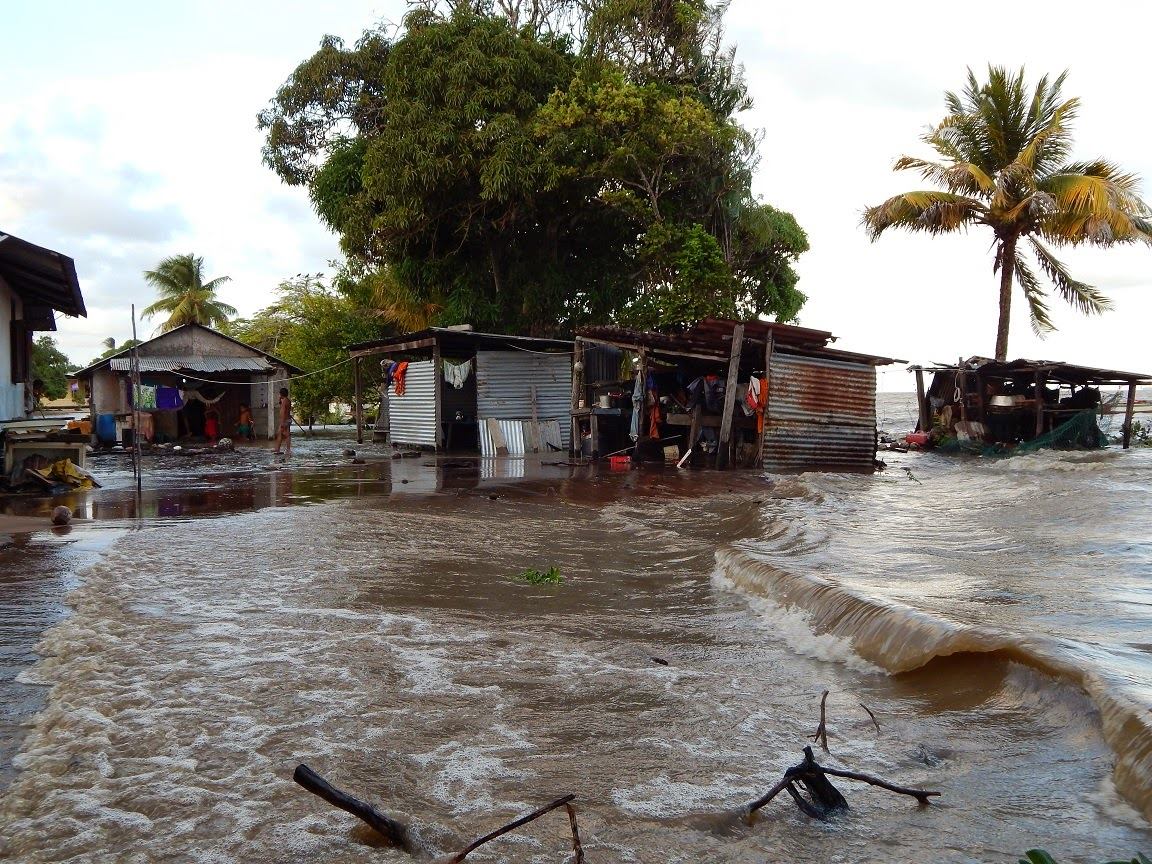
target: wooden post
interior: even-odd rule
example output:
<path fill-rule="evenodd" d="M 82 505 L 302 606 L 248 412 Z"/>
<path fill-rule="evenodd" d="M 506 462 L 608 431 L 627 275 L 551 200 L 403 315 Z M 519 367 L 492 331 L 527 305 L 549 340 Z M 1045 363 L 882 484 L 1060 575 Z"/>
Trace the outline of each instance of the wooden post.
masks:
<path fill-rule="evenodd" d="M 363 444 L 363 409 L 361 357 L 356 357 L 354 361 L 354 376 L 355 410 L 357 444 Z"/>
<path fill-rule="evenodd" d="M 638 431 L 638 442 L 650 437 L 646 430 L 648 429 L 647 404 L 647 349 L 643 346 L 638 349 L 637 360 L 637 371 L 640 377 L 642 398 L 639 408 L 640 416 L 637 427 Z M 639 456 L 638 450 L 633 450 L 634 458 Z M 640 461 L 637 457 L 635 461 Z"/>
<path fill-rule="evenodd" d="M 1130 381 L 1128 391 L 1124 423 L 1122 429 L 1122 445 L 1123 449 L 1128 449 L 1130 444 L 1134 411 L 1136 391 L 1136 381 Z"/>
<path fill-rule="evenodd" d="M 140 418 L 139 403 L 141 382 L 140 376 L 138 346 L 133 344 L 130 363 L 133 400 L 133 463 L 136 485 L 136 514 L 140 513 L 142 489 L 142 475 L 140 433 Z M 137 337 L 135 310 L 133 303 L 131 309 L 133 343 L 138 342 Z"/>
<path fill-rule="evenodd" d="M 976 392 L 977 398 L 978 422 L 983 424 L 986 423 L 987 410 L 984 399 L 984 382 L 978 370 L 974 374 L 977 385 Z"/>
<path fill-rule="evenodd" d="M 1046 373 L 1040 372 L 1036 372 L 1035 379 L 1036 412 L 1035 437 L 1039 437 L 1043 433 L 1044 419 L 1044 387 L 1046 380 Z"/>
<path fill-rule="evenodd" d="M 579 456 L 580 452 L 580 421 L 573 413 L 579 409 L 579 403 L 584 389 L 583 385 L 584 377 L 583 365 L 584 361 L 584 344 L 580 337 L 576 337 L 574 344 L 571 389 L 571 436 L 569 453 L 570 457 Z"/>
<path fill-rule="evenodd" d="M 765 346 L 765 367 L 762 398 L 763 404 L 763 415 L 761 419 L 761 426 L 758 436 L 757 452 L 754 462 L 754 466 L 761 467 L 764 460 L 763 453 L 769 418 L 769 406 L 771 394 L 771 364 L 774 351 L 774 334 L 769 330 Z"/>
<path fill-rule="evenodd" d="M 689 434 L 688 449 L 694 451 L 700 438 L 701 428 L 702 406 L 698 401 L 692 413 L 692 417 Z M 701 393 L 701 399 L 704 397 Z"/>
<path fill-rule="evenodd" d="M 917 400 L 919 420 L 919 431 L 924 432 L 929 432 L 930 428 L 931 420 L 925 393 L 923 370 L 921 367 L 915 367 L 915 373 L 917 393 Z"/>
<path fill-rule="evenodd" d="M 736 398 L 736 389 L 743 346 L 744 325 L 740 322 L 734 326 L 733 332 L 724 402 L 716 460 L 716 468 L 727 468 L 729 461 L 728 457 Z"/>
<path fill-rule="evenodd" d="M 444 450 L 444 430 L 441 413 L 442 401 L 442 391 L 443 375 L 439 340 L 437 337 L 433 344 L 433 354 L 434 400 L 434 427 L 435 447 L 436 453 Z M 479 375 L 478 363 L 475 373 Z"/>

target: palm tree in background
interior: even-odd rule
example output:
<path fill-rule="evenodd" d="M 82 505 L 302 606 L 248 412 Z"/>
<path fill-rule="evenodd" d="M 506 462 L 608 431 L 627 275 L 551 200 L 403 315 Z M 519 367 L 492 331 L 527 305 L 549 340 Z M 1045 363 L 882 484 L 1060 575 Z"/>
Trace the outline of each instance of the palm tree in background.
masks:
<path fill-rule="evenodd" d="M 162 334 L 190 322 L 218 328 L 226 324 L 229 318 L 238 314 L 235 308 L 217 299 L 216 291 L 231 278 L 226 276 L 204 281 L 204 259 L 191 253 L 164 258 L 154 270 L 144 272 L 145 281 L 157 290 L 161 298 L 141 311 L 145 318 L 166 312 L 168 318 L 158 328 Z"/>
<path fill-rule="evenodd" d="M 939 234 L 982 224 L 993 231 L 995 253 L 992 272 L 1000 274 L 999 313 L 995 359 L 1006 360 L 1013 282 L 1017 280 L 1027 301 L 1033 330 L 1039 337 L 1055 329 L 1049 315 L 1047 292 L 1024 253 L 1027 248 L 1060 297 L 1084 314 L 1098 314 L 1112 307 L 1108 298 L 1094 287 L 1074 279 L 1049 248 L 1088 244 L 1105 247 L 1138 241 L 1152 243 L 1151 211 L 1138 194 L 1139 178 L 1104 159 L 1087 162 L 1069 162 L 1072 142 L 1070 126 L 1079 106 L 1078 99 L 1060 99 L 1066 72 L 1050 83 L 1046 75 L 1030 93 L 1024 82 L 1024 69 L 1012 73 L 1002 67 L 988 67 L 988 83 L 980 84 L 970 69 L 963 94 L 946 93 L 947 116 L 921 138 L 939 154 L 940 162 L 904 156 L 895 163 L 894 170 L 912 169 L 944 190 L 906 192 L 865 210 L 862 221 L 874 241 L 889 227 Z"/>

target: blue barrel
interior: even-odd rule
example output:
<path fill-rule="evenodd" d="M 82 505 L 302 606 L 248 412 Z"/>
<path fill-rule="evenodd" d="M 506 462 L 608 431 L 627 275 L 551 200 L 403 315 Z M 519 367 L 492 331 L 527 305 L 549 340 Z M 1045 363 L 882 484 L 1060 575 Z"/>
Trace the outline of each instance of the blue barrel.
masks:
<path fill-rule="evenodd" d="M 98 441 L 107 444 L 114 444 L 116 441 L 116 419 L 114 414 L 109 413 L 107 414 L 99 414 L 97 417 L 96 432 Z"/>

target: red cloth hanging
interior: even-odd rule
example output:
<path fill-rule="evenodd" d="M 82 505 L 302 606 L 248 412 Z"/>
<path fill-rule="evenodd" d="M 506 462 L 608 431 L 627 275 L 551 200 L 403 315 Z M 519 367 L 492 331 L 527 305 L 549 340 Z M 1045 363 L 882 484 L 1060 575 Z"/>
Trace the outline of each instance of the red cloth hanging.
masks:
<path fill-rule="evenodd" d="M 404 396 L 406 389 L 406 372 L 409 364 L 408 361 L 399 361 L 392 370 L 392 375 L 393 391 L 396 396 Z"/>

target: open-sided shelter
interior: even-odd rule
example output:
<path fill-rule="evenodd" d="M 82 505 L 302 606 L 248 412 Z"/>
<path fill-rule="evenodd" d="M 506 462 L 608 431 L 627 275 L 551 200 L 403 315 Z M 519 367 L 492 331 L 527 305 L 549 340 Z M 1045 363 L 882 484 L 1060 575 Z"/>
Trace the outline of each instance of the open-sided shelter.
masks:
<path fill-rule="evenodd" d="M 251 407 L 256 436 L 272 438 L 276 433 L 278 392 L 300 370 L 280 358 L 205 326 L 191 322 L 97 362 L 77 372 L 76 377 L 87 384 L 94 430 L 104 444 L 124 438 L 124 430 L 131 429 L 135 410 L 139 410 L 141 439 L 152 441 L 170 441 L 188 437 L 211 437 L 213 419 L 219 435 L 231 435 L 236 426 L 242 401 Z M 131 380 L 134 353 L 137 359 L 141 388 L 137 399 Z"/>
<path fill-rule="evenodd" d="M 975 446 L 988 446 L 1002 453 L 1024 443 L 1029 450 L 1037 446 L 1096 447 L 1105 443 L 1094 419 L 1103 407 L 1101 388 L 1126 388 L 1122 445 L 1129 447 L 1137 386 L 1152 384 L 1152 375 L 1084 366 L 1058 361 L 1017 360 L 1008 362 L 976 357 L 952 366 L 910 367 L 916 378 L 920 432 L 935 432 L 937 438 Z M 926 389 L 924 378 L 924 372 L 932 372 L 932 380 Z"/>
<path fill-rule="evenodd" d="M 834 337 L 828 332 L 769 322 L 707 319 L 684 333 L 669 334 L 603 326 L 581 329 L 576 341 L 571 413 L 573 437 L 590 456 L 604 456 L 618 451 L 642 458 L 662 458 L 666 447 L 676 446 L 681 457 L 699 466 L 761 466 L 770 471 L 834 470 L 872 472 L 876 452 L 875 367 L 899 361 L 881 356 L 844 351 L 828 347 Z"/>
<path fill-rule="evenodd" d="M 378 363 L 381 394 L 381 408 L 377 420 L 377 431 L 387 430 L 392 443 L 441 451 L 478 452 L 485 456 L 510 455 L 566 450 L 569 446 L 568 423 L 572 368 L 572 341 L 476 332 L 466 326 L 434 327 L 386 339 L 349 346 L 357 384 L 358 440 L 362 440 L 363 363 Z"/>

